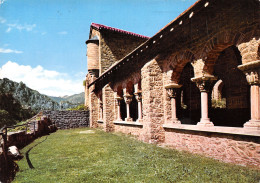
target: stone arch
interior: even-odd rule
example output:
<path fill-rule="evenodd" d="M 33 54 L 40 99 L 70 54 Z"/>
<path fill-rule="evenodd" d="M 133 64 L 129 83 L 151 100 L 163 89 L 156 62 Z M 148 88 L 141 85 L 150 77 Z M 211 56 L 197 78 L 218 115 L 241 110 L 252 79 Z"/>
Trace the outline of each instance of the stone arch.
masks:
<path fill-rule="evenodd" d="M 206 74 L 211 75 L 213 74 L 214 68 L 215 63 L 219 56 L 222 51 L 229 47 L 233 45 L 239 47 L 240 44 L 246 43 L 250 41 L 255 38 L 255 39 L 259 39 L 259 36 L 256 29 L 252 29 L 248 31 L 243 33 L 241 32 L 236 31 L 236 32 L 229 30 L 224 31 L 219 33 L 206 42 L 204 47 L 203 47 L 200 52 L 199 50 L 195 56 L 198 59 L 202 59 L 204 62 L 203 68 L 201 68 L 202 72 Z"/>
<path fill-rule="evenodd" d="M 209 109 L 209 114 L 211 119 L 216 126 L 235 126 L 239 127 L 243 126 L 243 123 L 248 120 L 249 116 L 249 87 L 247 83 L 245 75 L 236 67 L 242 63 L 240 52 L 236 46 L 232 45 L 220 52 L 218 57 L 214 64 L 213 71 L 213 75 L 219 79 L 215 84 L 212 90 L 212 94 L 211 99 L 217 98 L 215 94 L 222 93 L 224 100 L 212 101 L 212 105 Z"/>
<path fill-rule="evenodd" d="M 182 85 L 177 96 L 177 114 L 179 114 L 179 116 L 178 117 L 182 124 L 195 124 L 199 121 L 200 117 L 200 92 L 195 83 L 190 80 L 194 77 L 194 70 L 190 62 L 187 62 L 182 71 L 180 75 L 180 77 L 179 84 Z"/>
<path fill-rule="evenodd" d="M 117 95 L 120 97 L 123 97 L 123 90 L 122 85 L 118 85 L 116 88 Z"/>
<path fill-rule="evenodd" d="M 224 83 L 221 79 L 217 81 L 213 87 L 212 92 L 212 99 L 216 100 L 220 100 L 223 96 L 222 94 L 222 90 L 224 85 Z"/>
<path fill-rule="evenodd" d="M 194 57 L 193 53 L 189 51 L 184 51 L 186 52 L 179 53 L 173 56 L 169 59 L 166 61 L 168 62 L 167 65 L 168 69 L 166 70 L 170 70 L 173 71 L 169 74 L 171 74 L 170 78 L 171 82 L 178 83 L 182 72 L 184 67 L 186 66 L 186 64 L 192 61 Z"/>

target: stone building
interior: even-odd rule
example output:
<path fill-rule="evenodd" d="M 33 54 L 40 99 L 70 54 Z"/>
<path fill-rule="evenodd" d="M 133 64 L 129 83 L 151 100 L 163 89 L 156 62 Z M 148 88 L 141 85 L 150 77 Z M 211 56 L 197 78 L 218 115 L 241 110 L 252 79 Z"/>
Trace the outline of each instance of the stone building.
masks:
<path fill-rule="evenodd" d="M 85 98 L 90 110 L 90 126 L 94 128 L 101 128 L 107 131 L 121 132 L 133 135 L 138 139 L 146 142 L 160 144 L 178 149 L 201 154 L 228 162 L 260 167 L 260 58 L 260 28 L 259 0 L 200 0 L 163 28 L 151 38 L 122 30 L 94 23 L 91 24 L 89 38 L 86 42 L 87 46 L 88 72 L 86 79 Z"/>

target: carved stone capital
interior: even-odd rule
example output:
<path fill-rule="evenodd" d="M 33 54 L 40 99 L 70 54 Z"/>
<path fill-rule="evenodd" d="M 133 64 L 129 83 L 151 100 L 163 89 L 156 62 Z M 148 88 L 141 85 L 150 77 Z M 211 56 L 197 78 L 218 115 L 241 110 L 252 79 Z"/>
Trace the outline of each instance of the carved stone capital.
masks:
<path fill-rule="evenodd" d="M 172 98 L 176 98 L 177 92 L 178 89 L 182 87 L 183 86 L 178 84 L 172 83 L 174 84 L 169 84 L 165 86 L 165 88 L 169 97 Z"/>
<path fill-rule="evenodd" d="M 196 86 L 199 88 L 200 92 L 208 92 L 210 87 L 211 82 L 217 79 L 217 78 L 211 75 L 212 76 L 204 76 L 195 78 L 191 78 L 191 81 L 196 82 Z"/>
<path fill-rule="evenodd" d="M 245 73 L 247 81 L 250 85 L 259 85 L 260 83 L 260 60 L 252 62 L 246 64 L 240 65 L 239 64 L 238 69 L 242 70 Z"/>
<path fill-rule="evenodd" d="M 140 102 L 141 102 L 142 98 L 142 93 L 141 92 L 138 92 L 134 93 L 137 101 Z"/>
<path fill-rule="evenodd" d="M 246 76 L 247 82 L 251 85 L 260 85 L 260 70 L 256 71 L 252 71 L 244 73 L 246 74 Z"/>
<path fill-rule="evenodd" d="M 115 101 L 117 106 L 120 106 L 120 104 L 123 98 L 121 97 L 115 97 Z"/>
<path fill-rule="evenodd" d="M 125 94 L 124 96 L 125 102 L 126 104 L 130 104 L 132 100 L 132 98 L 133 96 L 129 94 Z"/>

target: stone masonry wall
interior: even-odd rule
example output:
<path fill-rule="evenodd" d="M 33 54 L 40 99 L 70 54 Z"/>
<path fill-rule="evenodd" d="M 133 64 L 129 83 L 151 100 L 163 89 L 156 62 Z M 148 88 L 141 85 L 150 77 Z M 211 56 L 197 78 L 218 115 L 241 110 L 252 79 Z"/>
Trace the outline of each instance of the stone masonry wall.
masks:
<path fill-rule="evenodd" d="M 100 74 L 101 74 L 108 69 L 111 65 L 125 56 L 142 43 L 147 40 L 147 39 L 129 35 L 107 31 L 108 32 L 101 33 L 100 46 L 100 53 L 101 63 Z"/>
<path fill-rule="evenodd" d="M 156 60 L 152 60 L 143 67 L 141 71 L 142 77 L 141 83 L 142 91 L 143 114 L 144 126 L 144 140 L 149 142 L 156 143 L 164 141 L 164 128 L 163 130 L 162 125 L 164 122 L 164 118 L 163 93 L 163 76 L 162 71 L 157 61 Z"/>
<path fill-rule="evenodd" d="M 113 121 L 115 120 L 114 117 L 115 110 L 114 112 L 115 106 L 114 108 L 115 102 L 114 97 L 114 93 L 110 86 L 108 85 L 107 85 L 103 88 L 103 92 L 102 93 L 104 94 L 103 103 L 104 121 L 104 125 L 105 131 L 113 131 L 114 127 Z"/>
<path fill-rule="evenodd" d="M 256 141 L 257 137 L 254 138 L 240 137 L 238 135 L 234 135 L 214 134 L 203 132 L 196 132 L 186 131 L 171 129 L 167 129 L 165 133 L 165 140 L 164 144 L 175 149 L 180 150 L 188 151 L 192 153 L 199 154 L 226 162 L 238 164 L 247 166 L 251 166 L 260 167 L 260 148 L 259 139 L 257 143 Z"/>
<path fill-rule="evenodd" d="M 88 127 L 89 125 L 89 111 L 43 111 L 43 115 L 44 115 L 50 118 L 52 122 L 56 125 L 58 129 L 66 129 L 84 127 Z"/>
<path fill-rule="evenodd" d="M 142 140 L 143 138 L 143 128 L 138 126 L 133 126 L 125 125 L 119 124 L 121 125 L 115 124 L 114 127 L 115 132 L 120 132 L 126 134 L 135 136 L 137 139 Z"/>

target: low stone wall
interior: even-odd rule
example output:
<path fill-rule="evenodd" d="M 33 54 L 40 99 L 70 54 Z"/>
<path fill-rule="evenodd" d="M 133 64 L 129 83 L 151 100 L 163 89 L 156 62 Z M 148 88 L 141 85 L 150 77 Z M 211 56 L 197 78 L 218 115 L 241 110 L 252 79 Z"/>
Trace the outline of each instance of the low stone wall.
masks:
<path fill-rule="evenodd" d="M 143 126 L 128 125 L 120 124 L 115 124 L 114 127 L 114 131 L 116 132 L 120 132 L 126 134 L 135 136 L 137 139 L 142 140 L 143 140 L 142 136 L 143 132 Z"/>
<path fill-rule="evenodd" d="M 52 124 L 51 120 L 45 117 L 42 117 L 41 120 L 35 121 L 31 121 L 31 124 L 29 125 L 30 133 L 25 130 L 16 132 L 8 132 L 7 134 L 6 149 L 11 146 L 17 146 L 19 149 L 24 147 L 29 144 L 35 139 L 39 137 L 56 131 L 56 127 Z M 4 156 L 5 153 L 2 150 L 3 146 L 3 139 L 0 139 L 0 147 L 2 147 L 0 151 L 0 182 L 11 182 L 13 179 L 15 175 L 16 171 L 18 171 L 18 167 L 14 160 L 12 156 L 9 156 L 7 152 L 6 153 L 8 155 Z"/>
<path fill-rule="evenodd" d="M 199 154 L 226 162 L 238 164 L 246 166 L 252 166 L 260 168 L 260 150 L 259 137 L 255 137 L 242 135 L 228 134 L 213 133 L 209 132 L 193 131 L 177 129 L 166 129 L 165 134 L 165 140 L 164 144 L 169 147 L 180 150 L 188 151 L 192 153 Z"/>
<path fill-rule="evenodd" d="M 52 122 L 55 123 L 55 124 L 58 129 L 68 129 L 73 128 L 88 127 L 89 125 L 89 111 L 76 111 L 72 110 L 74 111 L 43 111 L 43 115 L 44 115 L 51 119 Z"/>

